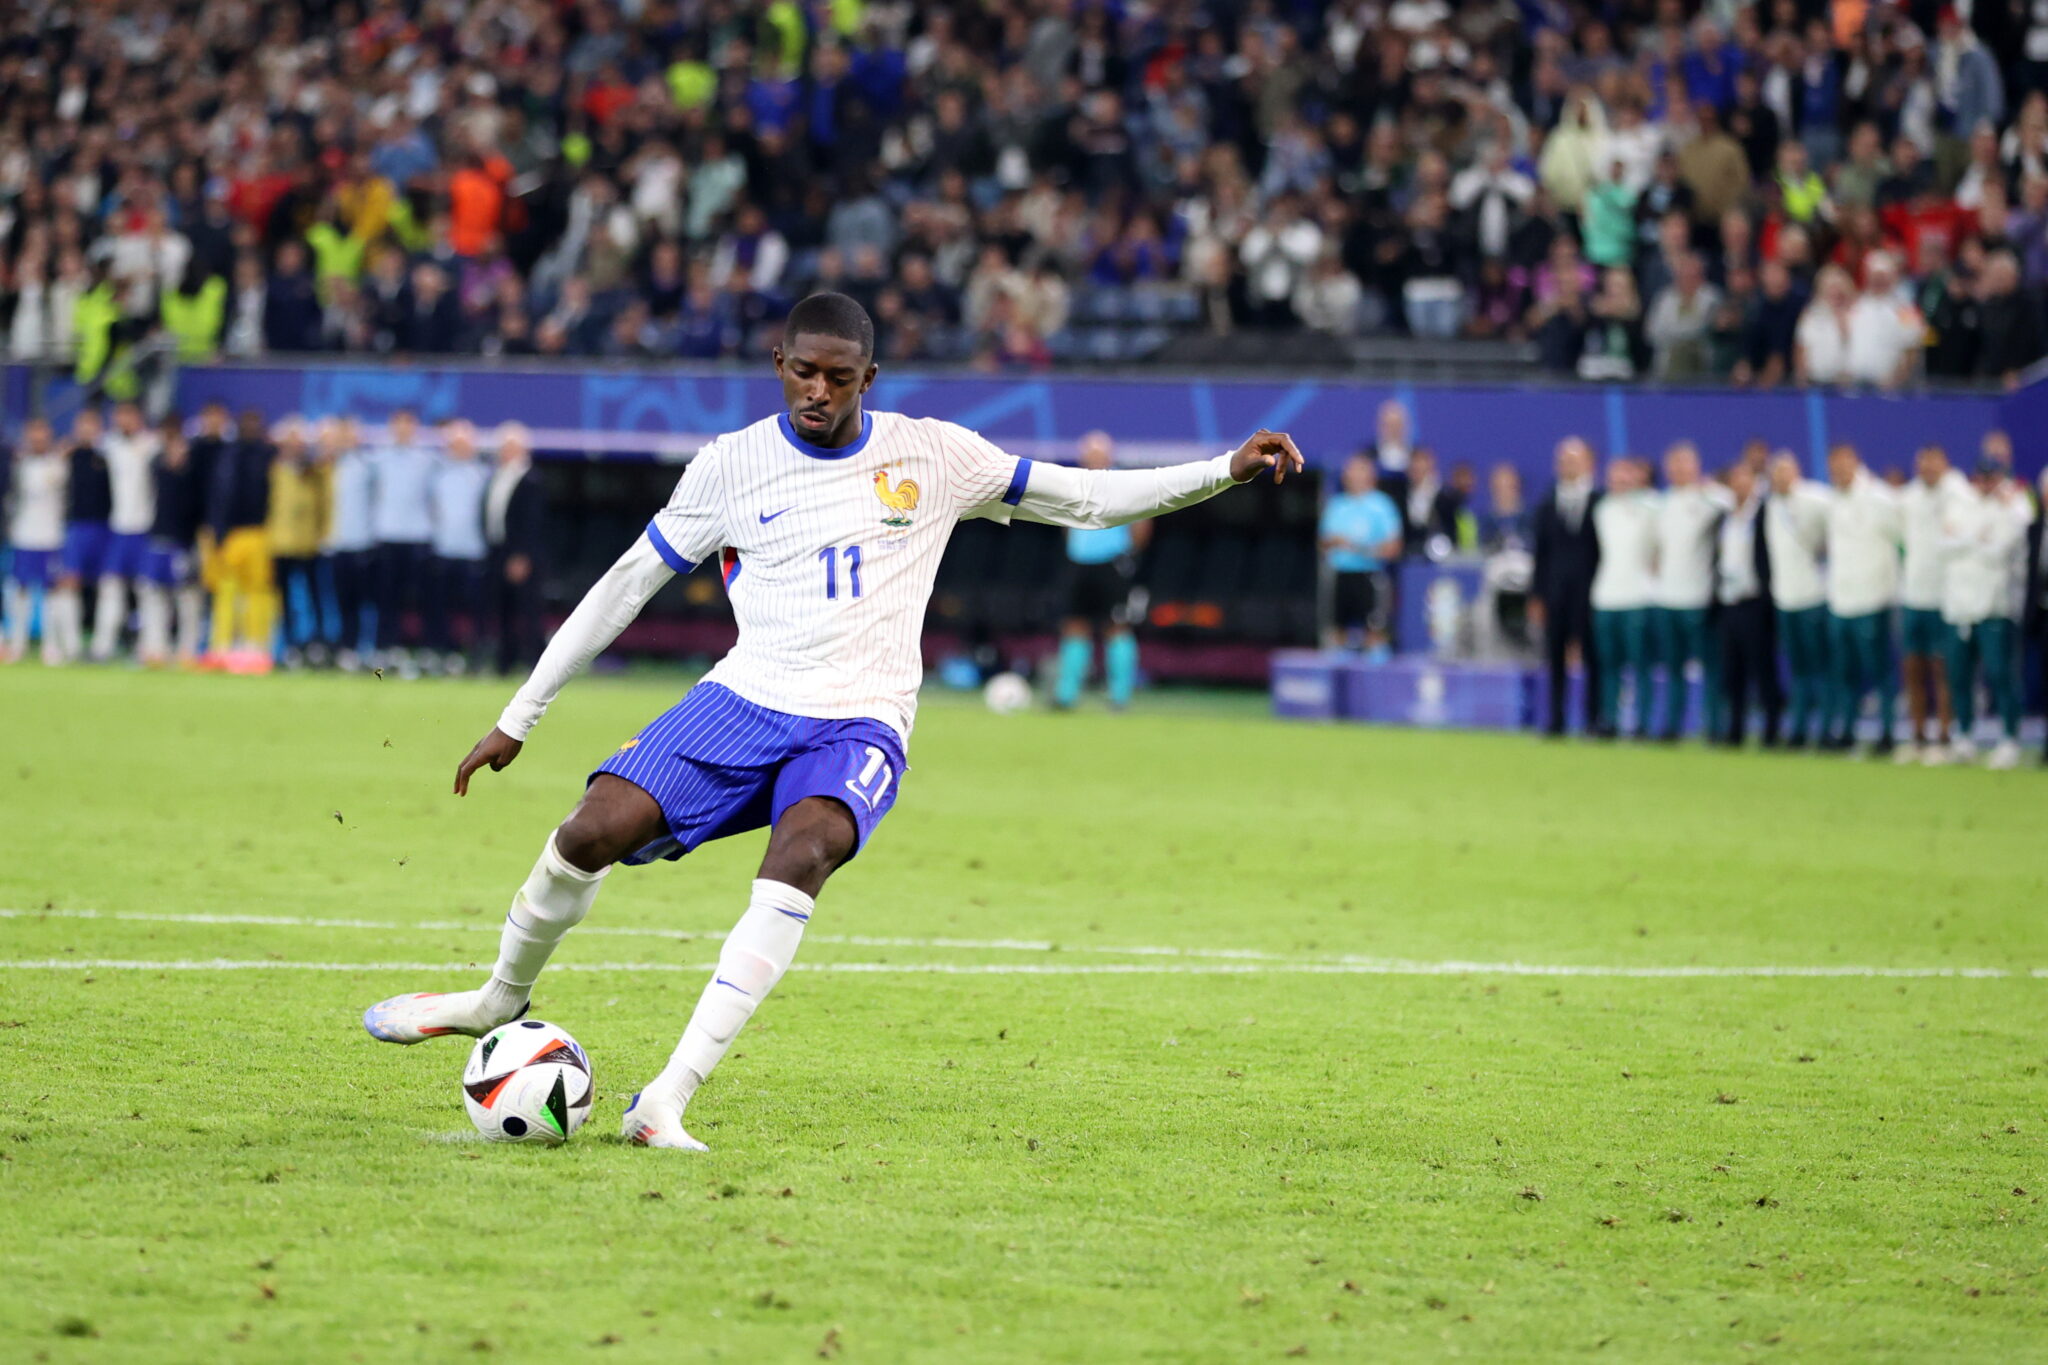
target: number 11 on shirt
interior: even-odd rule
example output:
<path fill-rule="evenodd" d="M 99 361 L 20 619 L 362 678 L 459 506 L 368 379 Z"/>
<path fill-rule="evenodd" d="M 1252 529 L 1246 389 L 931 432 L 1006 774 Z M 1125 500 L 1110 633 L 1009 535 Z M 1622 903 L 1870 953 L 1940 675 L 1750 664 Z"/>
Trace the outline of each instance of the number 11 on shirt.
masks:
<path fill-rule="evenodd" d="M 828 546 L 821 550 L 818 556 L 826 567 L 825 596 L 829 599 L 836 599 L 838 592 L 838 578 L 837 567 L 842 552 L 836 547 Z M 862 597 L 862 586 L 860 574 L 861 562 L 861 546 L 847 546 L 843 553 L 846 566 L 851 598 Z"/>

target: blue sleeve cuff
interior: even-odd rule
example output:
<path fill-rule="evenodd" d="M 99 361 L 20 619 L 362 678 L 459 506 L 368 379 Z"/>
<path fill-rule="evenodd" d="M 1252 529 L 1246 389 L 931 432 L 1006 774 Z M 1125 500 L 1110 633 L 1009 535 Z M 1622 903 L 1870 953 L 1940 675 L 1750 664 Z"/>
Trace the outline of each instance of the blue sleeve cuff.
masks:
<path fill-rule="evenodd" d="M 1004 504 L 1015 507 L 1020 503 L 1027 487 L 1032 461 L 1025 458 L 1018 458 L 1012 478 L 1001 500 Z"/>
<path fill-rule="evenodd" d="M 655 521 L 650 520 L 646 529 L 646 537 L 663 561 L 679 575 L 686 575 L 693 571 L 696 566 L 678 553 L 661 533 Z"/>

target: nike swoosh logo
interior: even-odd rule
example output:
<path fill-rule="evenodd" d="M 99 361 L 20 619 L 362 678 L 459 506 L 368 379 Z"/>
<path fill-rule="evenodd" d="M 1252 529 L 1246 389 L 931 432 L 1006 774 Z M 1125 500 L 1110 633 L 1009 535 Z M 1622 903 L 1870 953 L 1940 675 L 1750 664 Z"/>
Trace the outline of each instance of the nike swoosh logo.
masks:
<path fill-rule="evenodd" d="M 784 509 L 772 514 L 762 513 L 758 514 L 760 524 L 765 525 L 783 515 L 788 511 L 793 509 L 793 507 Z"/>

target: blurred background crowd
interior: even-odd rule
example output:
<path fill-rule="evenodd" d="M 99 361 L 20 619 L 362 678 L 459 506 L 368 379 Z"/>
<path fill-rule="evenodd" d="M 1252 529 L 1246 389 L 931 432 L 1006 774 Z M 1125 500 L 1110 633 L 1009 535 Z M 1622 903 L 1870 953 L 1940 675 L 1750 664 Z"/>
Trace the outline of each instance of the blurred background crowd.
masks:
<path fill-rule="evenodd" d="M 997 0 L 949 5 L 890 0 L 309 0 L 114 0 L 85 6 L 26 0 L 0 15 L 0 339 L 14 359 L 61 359 L 91 380 L 152 345 L 188 360 L 316 353 L 644 358 L 760 355 L 790 301 L 821 287 L 854 293 L 876 314 L 884 359 L 964 362 L 992 370 L 1177 357 L 1201 337 L 1205 356 L 1248 362 L 1343 357 L 1342 340 L 1379 332 L 1491 342 L 1561 375 L 1882 386 L 1945 378 L 2009 383 L 2048 349 L 2048 4 L 1686 0 L 1391 0 Z"/>

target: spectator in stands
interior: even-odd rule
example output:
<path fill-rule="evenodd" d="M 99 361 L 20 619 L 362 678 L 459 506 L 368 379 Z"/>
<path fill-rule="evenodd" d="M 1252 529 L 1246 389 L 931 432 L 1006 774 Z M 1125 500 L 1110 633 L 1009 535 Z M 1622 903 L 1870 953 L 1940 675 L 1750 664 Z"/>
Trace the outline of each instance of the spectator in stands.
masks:
<path fill-rule="evenodd" d="M 1580 352 L 1576 369 L 1579 376 L 1587 380 L 1622 381 L 1634 378 L 1640 372 L 1646 350 L 1641 307 L 1633 273 L 1617 266 L 1601 273 L 1599 291 L 1588 306 L 1589 323 L 1580 340 Z"/>
<path fill-rule="evenodd" d="M 272 671 L 271 647 L 276 616 L 276 581 L 267 528 L 275 446 L 270 442 L 262 412 L 247 408 L 238 417 L 235 439 L 224 446 L 214 462 L 208 519 L 213 540 L 213 580 L 212 635 L 206 666 L 237 673 L 260 674 Z"/>
<path fill-rule="evenodd" d="M 266 532 L 276 575 L 286 667 L 297 667 L 306 661 L 307 653 L 320 637 L 317 558 L 332 525 L 333 467 L 320 459 L 304 421 L 295 417 L 280 423 L 276 429 L 276 454 L 270 466 L 270 485 Z"/>
<path fill-rule="evenodd" d="M 1600 711 L 1598 653 L 1592 629 L 1591 586 L 1600 559 L 1593 512 L 1602 497 L 1592 481 L 1592 453 L 1583 440 L 1570 436 L 1558 444 L 1555 457 L 1556 483 L 1534 515 L 1534 594 L 1537 622 L 1543 629 L 1548 668 L 1548 711 L 1545 730 L 1552 738 L 1564 735 L 1568 660 L 1575 648 L 1583 675 L 1584 725 L 1589 732 L 1596 728 Z"/>
<path fill-rule="evenodd" d="M 1770 587 L 1778 642 L 1783 651 L 1789 682 L 1786 748 L 1796 750 L 1822 742 L 1832 699 L 1824 582 L 1821 569 L 1830 495 L 1825 487 L 1802 478 L 1796 457 L 1782 450 L 1773 456 L 1768 467 L 1770 493 L 1763 506 L 1763 527 L 1771 569 Z"/>
<path fill-rule="evenodd" d="M 497 430 L 496 462 L 484 499 L 483 528 L 488 551 L 486 574 L 489 618 L 492 622 L 497 673 L 504 677 L 538 659 L 542 643 L 540 568 L 545 547 L 546 499 L 540 478 L 532 465 L 529 434 L 519 423 L 506 423 Z"/>
<path fill-rule="evenodd" d="M 1596 267 L 1627 267 L 1632 263 L 1636 241 L 1636 212 L 1640 191 L 1628 178 L 1624 164 L 1619 158 L 1610 163 L 1605 175 L 1587 187 L 1583 215 L 1586 260 Z"/>
<path fill-rule="evenodd" d="M 1981 340 L 1976 359 L 1976 373 L 2002 383 L 2007 389 L 2018 387 L 2021 374 L 2048 353 L 2048 329 L 2044 329 L 2041 298 L 2036 290 L 2022 287 L 2018 264 L 2011 251 L 2001 250 L 1987 255 L 1979 291 Z"/>
<path fill-rule="evenodd" d="M 1598 545 L 1598 565 L 1590 589 L 1593 628 L 1601 668 L 1599 721 L 1595 728 L 1596 737 L 1613 738 L 1619 734 L 1622 685 L 1626 681 L 1633 701 L 1636 738 L 1648 738 L 1650 731 L 1651 612 L 1657 595 L 1656 534 L 1659 497 L 1649 486 L 1644 463 L 1631 456 L 1621 455 L 1610 458 L 1606 491 L 1592 513 Z"/>
<path fill-rule="evenodd" d="M 1656 377 L 1666 380 L 1689 380 L 1711 373 L 1708 334 L 1721 293 L 1706 281 L 1704 265 L 1697 253 L 1689 251 L 1677 259 L 1672 283 L 1653 300 L 1644 329 L 1653 352 Z"/>
<path fill-rule="evenodd" d="M 1341 477 L 1341 492 L 1326 503 L 1320 519 L 1319 544 L 1332 575 L 1333 611 L 1324 642 L 1327 649 L 1362 649 L 1375 660 L 1385 657 L 1390 641 L 1388 627 L 1393 601 L 1393 586 L 1387 570 L 1402 554 L 1402 516 L 1392 500 L 1376 486 L 1378 472 L 1370 452 L 1361 449 L 1346 462 Z"/>
<path fill-rule="evenodd" d="M 1780 677 L 1771 583 L 1771 560 L 1761 520 L 1765 499 L 1764 484 L 1749 464 L 1739 461 L 1728 469 L 1725 483 L 1735 506 L 1719 521 L 1716 536 L 1716 602 L 1725 729 L 1718 736 L 1732 748 L 1745 743 L 1751 697 L 1762 710 L 1762 744 L 1769 749 L 1778 745 L 1784 698 Z"/>
<path fill-rule="evenodd" d="M 1664 456 L 1665 489 L 1655 504 L 1654 549 L 1657 572 L 1652 627 L 1655 656 L 1665 668 L 1664 710 L 1657 737 L 1674 743 L 1683 733 L 1688 685 L 1688 668 L 1697 664 L 1702 681 L 1702 734 L 1711 738 L 1725 731 L 1721 702 L 1719 654 L 1710 641 L 1710 609 L 1715 599 L 1718 526 L 1733 509 L 1728 489 L 1703 479 L 1698 449 L 1689 441 L 1679 441 Z"/>
<path fill-rule="evenodd" d="M 1956 737 L 1949 760 L 1963 764 L 1975 760 L 1976 690 L 1980 675 L 1989 700 L 2002 725 L 2002 737 L 1987 761 L 1992 768 L 2017 767 L 2020 708 L 2016 641 L 2020 603 L 2015 600 L 2014 579 L 2020 575 L 2031 512 L 2023 486 L 2008 478 L 2008 469 L 1995 460 L 1980 457 L 1969 485 L 1945 501 L 1943 511 L 1943 620 L 1950 628 L 1947 672 L 1956 714 Z"/>
<path fill-rule="evenodd" d="M 386 439 L 370 448 L 369 456 L 372 484 L 371 531 L 376 543 L 373 596 L 376 618 L 376 646 L 379 667 L 396 666 L 402 673 L 414 670 L 413 659 L 401 646 L 406 636 L 404 614 L 421 606 L 431 570 L 432 517 L 429 491 L 436 457 L 420 438 L 417 415 L 411 409 L 399 409 L 390 416 Z"/>
<path fill-rule="evenodd" d="M 1897 596 L 1902 527 L 1898 496 L 1864 466 L 1855 448 L 1847 443 L 1835 443 L 1828 456 L 1828 473 L 1834 492 L 1826 514 L 1827 600 L 1830 621 L 1834 714 L 1826 747 L 1846 751 L 1855 744 L 1855 729 L 1866 695 L 1877 693 L 1879 730 L 1875 752 L 1886 757 L 1893 752 L 1892 730 L 1896 695 L 1891 669 L 1889 633 L 1892 607 Z"/>
<path fill-rule="evenodd" d="M 1720 113 L 1712 103 L 1694 105 L 1695 131 L 1678 153 L 1678 172 L 1690 188 L 1694 199 L 1693 212 L 1696 219 L 1709 225 L 1718 223 L 1724 213 L 1739 206 L 1748 195 L 1751 181 L 1746 154 L 1741 143 L 1721 127 Z"/>
<path fill-rule="evenodd" d="M 1791 273 L 1782 261 L 1766 260 L 1759 270 L 1760 293 L 1746 309 L 1743 323 L 1741 356 L 1730 375 L 1735 383 L 1765 388 L 1775 387 L 1793 374 L 1797 329 L 1808 300 L 1797 288 Z"/>

